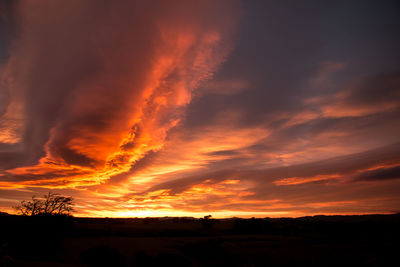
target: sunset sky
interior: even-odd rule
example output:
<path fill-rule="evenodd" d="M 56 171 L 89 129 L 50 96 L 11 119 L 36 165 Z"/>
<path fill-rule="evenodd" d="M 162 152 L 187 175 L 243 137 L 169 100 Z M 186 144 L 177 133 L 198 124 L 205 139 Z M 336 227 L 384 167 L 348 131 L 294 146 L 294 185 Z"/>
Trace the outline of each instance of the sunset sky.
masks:
<path fill-rule="evenodd" d="M 292 217 L 320 214 L 356 214 L 400 212 L 400 5 L 397 1 L 308 1 L 162 0 L 140 1 L 74 0 L 0 0 L 0 211 L 14 213 L 12 208 L 21 200 L 50 191 L 75 197 L 75 216 L 106 216 L 110 217 L 145 216 L 202 216 L 211 214 L 215 217 Z"/>

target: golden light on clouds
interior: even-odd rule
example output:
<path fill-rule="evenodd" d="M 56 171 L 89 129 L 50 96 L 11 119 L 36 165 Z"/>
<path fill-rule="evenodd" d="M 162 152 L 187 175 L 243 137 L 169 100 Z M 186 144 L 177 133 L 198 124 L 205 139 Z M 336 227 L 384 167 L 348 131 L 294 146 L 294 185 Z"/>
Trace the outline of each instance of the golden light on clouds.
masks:
<path fill-rule="evenodd" d="M 214 217 L 300 216 L 310 214 L 354 214 L 397 211 L 399 202 L 400 146 L 399 132 L 400 84 L 399 73 L 382 54 L 381 66 L 388 64 L 387 69 L 377 71 L 356 57 L 338 56 L 323 54 L 328 47 L 318 47 L 322 42 L 313 31 L 299 39 L 297 28 L 305 25 L 289 22 L 290 29 L 276 23 L 273 14 L 267 16 L 251 8 L 253 4 L 227 0 L 209 1 L 127 1 L 122 3 L 72 0 L 36 1 L 25 0 L 16 2 L 0 19 L 10 33 L 0 48 L 6 50 L 5 57 L 0 50 L 0 192 L 0 208 L 7 210 L 19 200 L 51 190 L 72 195 L 76 202 L 76 216 L 203 216 L 211 213 Z"/>

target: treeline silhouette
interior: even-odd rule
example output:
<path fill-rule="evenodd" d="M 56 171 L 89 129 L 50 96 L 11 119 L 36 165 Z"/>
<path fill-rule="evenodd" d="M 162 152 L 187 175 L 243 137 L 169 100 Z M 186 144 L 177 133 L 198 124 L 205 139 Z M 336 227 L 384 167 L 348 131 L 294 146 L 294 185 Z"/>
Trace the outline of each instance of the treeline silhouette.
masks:
<path fill-rule="evenodd" d="M 187 218 L 78 218 L 63 216 L 21 216 L 1 214 L 0 219 L 0 266 L 183 266 L 341 266 L 345 265 L 364 266 L 390 266 L 399 251 L 400 226 L 400 214 L 388 215 L 342 216 L 319 216 L 298 218 L 294 219 L 290 218 L 213 219 L 207 216 L 201 219 Z"/>

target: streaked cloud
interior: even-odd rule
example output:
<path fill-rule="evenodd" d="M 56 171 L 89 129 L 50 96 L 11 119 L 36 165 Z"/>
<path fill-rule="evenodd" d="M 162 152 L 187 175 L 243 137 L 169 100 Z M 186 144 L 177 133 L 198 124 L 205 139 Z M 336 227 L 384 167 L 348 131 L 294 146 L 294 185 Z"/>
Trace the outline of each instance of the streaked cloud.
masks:
<path fill-rule="evenodd" d="M 217 1 L 176 1 L 143 2 L 53 1 L 21 1 L 8 7 L 9 14 L 1 20 L 8 30 L 5 56 L 1 58 L 0 114 L 0 207 L 7 207 L 21 199 L 53 189 L 75 196 L 78 216 L 167 216 L 179 215 L 200 216 L 210 213 L 214 216 L 298 216 L 321 213 L 330 214 L 386 213 L 398 211 L 400 183 L 399 175 L 400 157 L 400 77 L 398 48 L 400 41 L 395 31 L 400 25 L 393 3 L 389 1 L 387 5 L 343 3 L 292 3 Z"/>

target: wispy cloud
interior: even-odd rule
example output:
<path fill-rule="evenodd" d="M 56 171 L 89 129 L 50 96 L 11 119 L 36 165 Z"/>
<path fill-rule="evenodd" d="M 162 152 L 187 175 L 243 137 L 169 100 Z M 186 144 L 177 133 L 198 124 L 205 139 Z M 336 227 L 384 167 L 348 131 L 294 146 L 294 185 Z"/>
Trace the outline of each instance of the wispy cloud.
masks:
<path fill-rule="evenodd" d="M 1 59 L 0 112 L 0 206 L 4 207 L 31 194 L 41 194 L 52 188 L 75 196 L 78 214 L 99 216 L 200 215 L 205 212 L 218 216 L 289 216 L 316 214 L 391 212 L 398 209 L 399 199 L 400 133 L 400 77 L 397 52 L 400 41 L 394 32 L 400 25 L 398 17 L 389 4 L 380 6 L 366 3 L 362 8 L 355 4 L 335 2 L 328 6 L 316 2 L 304 4 L 257 1 L 127 1 L 122 3 L 98 1 L 27 1 L 9 4 L 0 21 L 7 34 L 5 44 L 0 40 Z M 378 16 L 372 28 L 370 14 Z"/>

